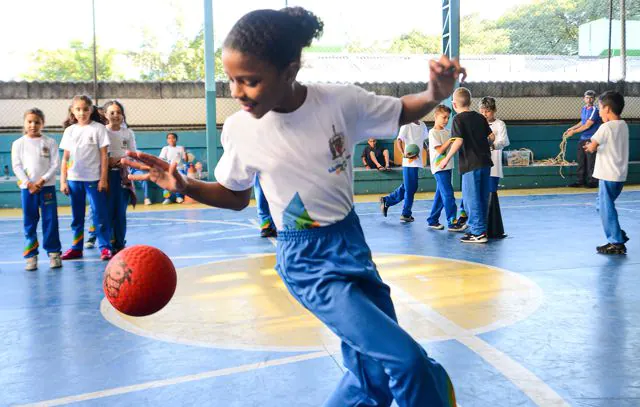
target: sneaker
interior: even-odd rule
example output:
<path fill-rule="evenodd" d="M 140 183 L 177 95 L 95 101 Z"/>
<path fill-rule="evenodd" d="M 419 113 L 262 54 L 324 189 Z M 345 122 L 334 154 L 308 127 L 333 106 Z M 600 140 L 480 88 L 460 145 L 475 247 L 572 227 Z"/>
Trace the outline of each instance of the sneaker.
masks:
<path fill-rule="evenodd" d="M 110 260 L 113 256 L 113 254 L 111 250 L 104 248 L 101 252 L 101 260 Z"/>
<path fill-rule="evenodd" d="M 585 184 L 578 182 L 576 182 L 571 184 L 567 186 L 569 187 L 572 188 L 580 188 L 585 187 Z"/>
<path fill-rule="evenodd" d="M 84 248 L 95 248 L 96 237 L 94 236 L 88 238 L 84 245 Z"/>
<path fill-rule="evenodd" d="M 415 220 L 413 216 L 408 216 L 401 215 L 400 217 L 400 221 L 408 223 L 413 222 Z"/>
<path fill-rule="evenodd" d="M 60 253 L 49 253 L 49 264 L 52 269 L 58 268 L 62 267 L 62 263 Z"/>
<path fill-rule="evenodd" d="M 61 260 L 67 260 L 78 259 L 83 257 L 83 250 L 69 249 L 61 256 Z"/>
<path fill-rule="evenodd" d="M 171 204 L 171 200 L 169 199 L 164 199 L 162 203 L 164 205 L 166 205 Z"/>
<path fill-rule="evenodd" d="M 37 268 L 37 256 L 31 256 L 33 257 L 26 258 L 26 262 L 25 269 L 27 271 L 35 271 Z"/>
<path fill-rule="evenodd" d="M 601 254 L 626 254 L 626 246 L 623 244 L 618 244 L 608 243 L 608 244 L 600 246 L 597 247 L 597 252 Z"/>
<path fill-rule="evenodd" d="M 461 214 L 457 221 L 458 224 L 461 225 L 466 225 L 466 224 L 468 220 L 468 216 Z"/>
<path fill-rule="evenodd" d="M 448 231 L 453 232 L 461 232 L 465 231 L 468 227 L 469 226 L 465 223 L 462 224 L 458 222 L 455 222 L 448 226 Z"/>
<path fill-rule="evenodd" d="M 484 233 L 477 235 L 473 235 L 475 234 L 468 233 L 460 239 L 461 242 L 468 243 L 487 243 L 488 241 L 487 235 L 488 234 Z"/>
<path fill-rule="evenodd" d="M 442 224 L 438 223 L 432 225 L 428 225 L 429 228 L 436 230 L 443 230 L 444 228 L 444 226 Z"/>
<path fill-rule="evenodd" d="M 384 217 L 387 217 L 387 215 L 389 207 L 384 198 L 385 197 L 381 197 L 379 201 L 380 201 L 380 208 L 382 213 Z"/>
<path fill-rule="evenodd" d="M 275 228 L 273 227 L 266 227 L 268 228 L 261 229 L 260 235 L 262 238 L 266 238 L 277 237 L 277 232 Z"/>
<path fill-rule="evenodd" d="M 184 199 L 181 197 L 177 197 L 176 199 L 176 203 L 180 204 L 184 202 Z"/>
<path fill-rule="evenodd" d="M 125 249 L 126 246 L 120 247 L 116 247 L 112 246 L 112 250 L 111 251 L 113 256 L 114 256 L 121 251 Z"/>
<path fill-rule="evenodd" d="M 152 204 L 151 200 L 149 198 L 145 198 L 144 201 L 144 205 L 148 205 L 147 206 Z"/>

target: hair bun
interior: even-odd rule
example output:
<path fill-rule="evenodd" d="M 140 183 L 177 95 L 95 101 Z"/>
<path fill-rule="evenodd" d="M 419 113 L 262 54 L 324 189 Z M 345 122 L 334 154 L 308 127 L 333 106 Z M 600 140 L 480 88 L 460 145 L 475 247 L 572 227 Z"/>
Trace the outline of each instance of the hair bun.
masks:
<path fill-rule="evenodd" d="M 288 7 L 280 10 L 280 11 L 290 16 L 296 20 L 301 29 L 301 34 L 300 39 L 303 47 L 307 47 L 310 46 L 314 38 L 319 39 L 323 33 L 324 24 L 322 20 L 318 18 L 315 14 L 301 7 Z"/>

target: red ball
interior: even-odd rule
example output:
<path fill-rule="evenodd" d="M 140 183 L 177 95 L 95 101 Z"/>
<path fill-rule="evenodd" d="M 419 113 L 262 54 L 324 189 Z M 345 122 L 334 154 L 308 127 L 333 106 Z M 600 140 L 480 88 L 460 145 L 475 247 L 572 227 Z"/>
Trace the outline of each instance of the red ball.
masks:
<path fill-rule="evenodd" d="M 159 249 L 144 245 L 136 245 L 125 249 L 116 254 L 109 262 L 105 270 L 103 285 L 105 295 L 114 308 L 127 315 L 136 317 L 150 315 L 162 309 L 170 300 L 175 292 L 177 281 L 177 276 L 175 268 L 170 258 Z"/>

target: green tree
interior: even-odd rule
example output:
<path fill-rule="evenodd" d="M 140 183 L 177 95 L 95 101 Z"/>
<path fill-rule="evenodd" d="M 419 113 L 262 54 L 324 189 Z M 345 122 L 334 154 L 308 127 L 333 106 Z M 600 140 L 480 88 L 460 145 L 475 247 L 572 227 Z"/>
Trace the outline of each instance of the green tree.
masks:
<path fill-rule="evenodd" d="M 484 20 L 480 19 L 478 14 L 474 13 L 469 15 L 464 16 L 461 20 L 460 45 L 460 50 L 461 54 L 473 55 L 488 54 L 500 54 L 506 52 L 509 48 L 510 40 L 509 33 L 506 29 L 498 27 L 496 21 Z"/>
<path fill-rule="evenodd" d="M 53 50 L 38 50 L 32 56 L 34 65 L 30 72 L 22 75 L 22 78 L 31 81 L 89 81 L 93 80 L 93 47 L 78 40 L 70 41 L 69 48 Z M 122 79 L 122 75 L 115 72 L 113 68 L 113 59 L 119 53 L 113 49 L 102 50 L 98 46 L 97 59 L 97 70 L 98 80 L 104 81 L 109 80 L 118 80 Z"/>
<path fill-rule="evenodd" d="M 429 35 L 416 30 L 413 30 L 408 33 L 404 34 L 393 40 L 392 45 L 385 51 L 395 53 L 431 54 L 440 53 L 441 51 L 441 35 Z"/>

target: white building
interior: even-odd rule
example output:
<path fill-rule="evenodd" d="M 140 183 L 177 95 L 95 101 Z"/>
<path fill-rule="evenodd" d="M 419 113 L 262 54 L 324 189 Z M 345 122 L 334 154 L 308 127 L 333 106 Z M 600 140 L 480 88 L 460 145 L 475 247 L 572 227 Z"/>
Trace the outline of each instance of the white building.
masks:
<path fill-rule="evenodd" d="M 607 56 L 609 45 L 609 20 L 604 18 L 584 24 L 579 27 L 579 56 L 584 57 L 590 57 Z M 626 48 L 628 51 L 633 50 L 640 51 L 640 21 L 627 20 L 626 25 Z M 612 25 L 611 46 L 613 51 L 619 53 L 621 46 L 621 24 L 620 20 L 613 20 Z"/>

